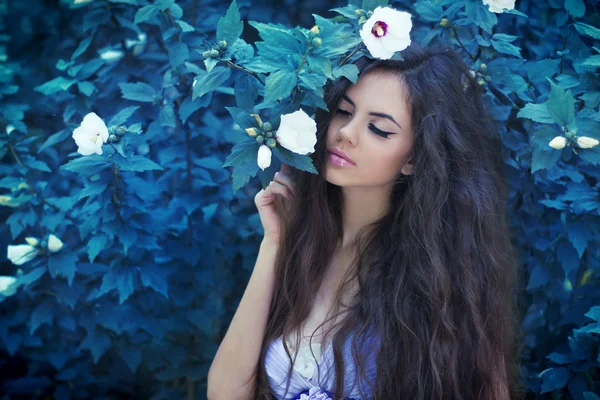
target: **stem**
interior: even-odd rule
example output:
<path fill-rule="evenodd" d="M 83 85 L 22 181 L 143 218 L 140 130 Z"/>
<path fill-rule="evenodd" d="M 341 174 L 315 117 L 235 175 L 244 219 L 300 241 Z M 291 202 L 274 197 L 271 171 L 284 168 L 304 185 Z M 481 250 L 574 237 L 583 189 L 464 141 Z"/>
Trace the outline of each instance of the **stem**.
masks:
<path fill-rule="evenodd" d="M 226 63 L 229 68 L 237 69 L 247 73 L 251 75 L 264 85 L 266 83 L 262 81 L 258 74 L 245 68 L 235 64 L 228 60 L 227 59 Z"/>
<path fill-rule="evenodd" d="M 343 59 L 339 65 L 339 67 L 343 66 L 358 50 L 359 49 L 361 44 L 359 43 L 353 50 L 352 52 Z"/>
<path fill-rule="evenodd" d="M 466 48 L 460 40 L 458 36 L 458 33 L 456 29 L 455 29 L 453 25 L 452 28 L 451 28 L 454 33 L 454 36 L 456 40 L 457 40 L 459 44 L 473 62 L 476 62 L 476 58 L 471 55 L 467 50 Z"/>

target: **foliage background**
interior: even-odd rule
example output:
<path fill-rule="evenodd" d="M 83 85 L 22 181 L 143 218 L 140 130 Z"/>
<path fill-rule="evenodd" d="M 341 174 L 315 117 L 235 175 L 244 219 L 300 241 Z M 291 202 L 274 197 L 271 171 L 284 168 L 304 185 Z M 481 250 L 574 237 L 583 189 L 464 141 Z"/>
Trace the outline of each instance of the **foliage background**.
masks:
<path fill-rule="evenodd" d="M 249 75 L 222 61 L 207 75 L 201 53 L 216 43 L 216 26 L 230 5 L 218 1 L 102 0 L 73 5 L 71 1 L 9 1 L 0 2 L 0 193 L 2 197 L 0 247 L 24 243 L 24 237 L 39 237 L 43 249 L 50 233 L 65 242 L 60 253 L 44 252 L 28 263 L 16 267 L 0 252 L 0 275 L 17 277 L 17 291 L 0 295 L 0 398 L 189 398 L 205 398 L 207 370 L 247 283 L 262 234 L 252 197 L 279 167 L 277 163 L 233 194 L 230 168 L 222 167 L 233 146 L 248 137 L 224 107 L 253 107 L 264 93 L 259 83 L 256 96 L 244 95 Z M 493 14 L 479 1 L 391 1 L 393 7 L 413 14 L 413 40 L 424 44 L 442 41 L 459 51 L 483 80 L 489 104 L 503 136 L 506 173 L 511 185 L 510 201 L 511 229 L 523 263 L 517 299 L 522 310 L 523 362 L 528 398 L 599 399 L 600 239 L 600 148 L 555 150 L 546 145 L 555 135 L 599 137 L 600 83 L 598 79 L 600 26 L 599 2 L 578 0 L 518 1 L 514 13 Z M 242 38 L 250 45 L 265 40 L 248 21 L 274 22 L 308 29 L 314 25 L 313 13 L 343 22 L 330 8 L 345 6 L 345 2 L 238 1 L 244 27 Z M 104 145 L 105 155 L 80 157 L 70 134 L 90 110 L 126 132 L 114 146 Z M 213 82 L 202 96 L 192 91 L 193 79 L 199 76 Z M 256 51 L 243 47 L 238 59 L 252 60 Z M 371 9 L 382 1 L 355 2 L 356 6 Z M 123 58 L 111 58 L 107 50 L 123 51 Z M 452 25 L 439 25 L 444 16 Z M 274 104 L 262 103 L 267 112 Z"/>

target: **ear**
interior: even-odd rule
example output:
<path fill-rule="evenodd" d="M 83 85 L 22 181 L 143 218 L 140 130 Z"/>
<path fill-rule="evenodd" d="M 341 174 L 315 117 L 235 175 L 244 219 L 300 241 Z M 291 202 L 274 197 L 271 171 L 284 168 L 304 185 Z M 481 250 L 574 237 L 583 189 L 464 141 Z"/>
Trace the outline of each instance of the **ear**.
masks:
<path fill-rule="evenodd" d="M 401 169 L 401 173 L 404 175 L 409 175 L 413 174 L 414 170 L 414 166 L 412 163 L 412 159 L 411 159 L 405 163 L 402 167 Z"/>

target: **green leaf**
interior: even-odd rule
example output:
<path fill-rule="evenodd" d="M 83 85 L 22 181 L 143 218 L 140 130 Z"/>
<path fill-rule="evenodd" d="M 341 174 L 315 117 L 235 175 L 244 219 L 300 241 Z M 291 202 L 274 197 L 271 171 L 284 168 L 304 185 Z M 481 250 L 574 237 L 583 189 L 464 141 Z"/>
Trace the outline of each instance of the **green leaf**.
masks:
<path fill-rule="evenodd" d="M 388 5 L 389 1 L 390 0 L 363 0 L 361 8 L 366 11 L 373 11 L 376 7 L 380 6 L 384 7 Z"/>
<path fill-rule="evenodd" d="M 135 373 L 141 363 L 142 359 L 142 351 L 135 347 L 128 346 L 126 347 L 120 347 L 118 353 L 125 362 L 132 372 Z"/>
<path fill-rule="evenodd" d="M 359 71 L 358 68 L 355 64 L 345 64 L 344 66 L 338 67 L 333 70 L 333 76 L 336 78 L 343 76 L 350 80 L 353 83 L 357 83 Z"/>
<path fill-rule="evenodd" d="M 88 252 L 88 256 L 90 263 L 93 263 L 98 254 L 105 248 L 108 242 L 108 237 L 100 232 L 90 240 L 89 240 L 87 244 Z"/>
<path fill-rule="evenodd" d="M 320 30 L 319 36 L 323 39 L 322 45 L 317 48 L 314 53 L 325 57 L 330 58 L 345 54 L 356 46 L 360 44 L 362 40 L 360 36 L 354 32 L 349 24 L 343 23 L 336 23 L 315 14 L 314 16 L 316 24 L 319 26 Z"/>
<path fill-rule="evenodd" d="M 93 332 L 88 334 L 88 335 L 80 345 L 79 349 L 89 349 L 92 354 L 94 362 L 97 364 L 99 360 L 102 356 L 111 346 L 112 342 L 109 336 L 99 331 L 95 330 Z"/>
<path fill-rule="evenodd" d="M 201 108 L 209 105 L 212 98 L 212 93 L 208 93 L 207 95 L 203 96 L 199 99 L 193 100 L 191 96 L 186 97 L 179 107 L 179 115 L 182 123 L 186 123 L 187 119 L 195 112 Z"/>
<path fill-rule="evenodd" d="M 84 95 L 89 97 L 95 90 L 96 92 L 96 88 L 93 83 L 92 83 L 88 81 L 81 81 L 83 82 L 78 82 L 78 88 L 80 92 Z"/>
<path fill-rule="evenodd" d="M 584 23 L 579 22 L 575 22 L 574 26 L 579 33 L 583 35 L 587 35 L 592 37 L 595 39 L 600 39 L 600 29 L 599 29 L 595 27 Z"/>
<path fill-rule="evenodd" d="M 548 146 L 548 150 L 542 147 L 535 147 L 533 151 L 532 158 L 531 172 L 533 173 L 541 169 L 549 169 L 554 166 L 561 156 L 562 150 L 557 150 L 552 148 Z"/>
<path fill-rule="evenodd" d="M 127 267 L 113 267 L 104 275 L 98 295 L 99 297 L 117 288 L 119 295 L 119 303 L 122 304 L 133 294 L 134 290 L 136 277 L 135 274 L 135 270 Z"/>
<path fill-rule="evenodd" d="M 574 98 L 570 91 L 566 91 L 549 80 L 551 84 L 551 91 L 547 103 L 546 103 L 548 112 L 554 121 L 563 127 L 569 127 L 574 120 L 575 109 L 574 104 Z"/>
<path fill-rule="evenodd" d="M 359 8 L 357 6 L 353 4 L 349 4 L 348 6 L 337 8 L 330 9 L 330 11 L 333 11 L 338 13 L 349 19 L 353 19 L 354 20 L 359 18 L 355 11 Z"/>
<path fill-rule="evenodd" d="M 123 124 L 130 118 L 137 109 L 139 109 L 139 106 L 130 106 L 125 108 L 124 108 L 111 118 L 108 124 L 109 127 L 122 125 Z"/>
<path fill-rule="evenodd" d="M 587 149 L 583 149 L 578 153 L 579 157 L 585 161 L 586 162 L 593 165 L 600 165 L 600 145 Z"/>
<path fill-rule="evenodd" d="M 192 99 L 194 100 L 199 97 L 201 97 L 205 94 L 215 90 L 218 87 L 227 81 L 231 75 L 231 69 L 219 66 L 214 68 L 211 72 L 204 75 L 199 75 L 194 79 L 196 79 L 196 83 L 193 90 L 193 94 Z"/>
<path fill-rule="evenodd" d="M 76 49 L 71 57 L 71 61 L 73 61 L 86 51 L 90 44 L 93 38 L 93 35 L 89 35 L 81 41 L 77 49 Z"/>
<path fill-rule="evenodd" d="M 160 109 L 160 113 L 159 117 L 161 126 L 173 127 L 174 128 L 177 126 L 176 117 L 172 104 L 166 104 Z"/>
<path fill-rule="evenodd" d="M 47 299 L 38 305 L 33 311 L 31 315 L 29 321 L 30 333 L 32 336 L 40 326 L 44 324 L 52 325 L 54 314 L 53 305 L 51 301 Z"/>
<path fill-rule="evenodd" d="M 51 276 L 54 278 L 57 276 L 62 276 L 66 278 L 68 282 L 69 286 L 71 286 L 77 269 L 78 256 L 76 254 L 64 253 L 60 253 L 51 255 L 48 260 L 48 270 Z"/>
<path fill-rule="evenodd" d="M 119 83 L 119 87 L 121 88 L 123 98 L 136 101 L 145 102 L 153 102 L 157 100 L 158 96 L 154 88 L 148 84 L 141 82 L 136 83 Z"/>
<path fill-rule="evenodd" d="M 544 104 L 540 104 L 528 103 L 517 113 L 517 117 L 530 119 L 537 122 L 550 124 L 554 123 L 554 121 L 548 112 L 547 106 Z"/>
<path fill-rule="evenodd" d="M 164 275 L 160 270 L 158 266 L 151 265 L 147 265 L 140 268 L 140 276 L 143 287 L 149 287 L 158 293 L 162 294 L 166 298 L 168 299 L 168 283 L 167 279 Z"/>
<path fill-rule="evenodd" d="M 246 140 L 235 145 L 222 167 L 233 166 L 233 171 L 232 175 L 233 181 L 233 192 L 235 195 L 235 192 L 249 181 L 250 177 L 255 176 L 258 171 L 257 157 L 259 144 L 254 140 Z"/>
<path fill-rule="evenodd" d="M 585 14 L 586 9 L 585 4 L 583 0 L 565 0 L 565 9 L 574 17 L 583 17 Z"/>
<path fill-rule="evenodd" d="M 206 69 L 207 72 L 210 73 L 218 63 L 219 61 L 218 59 L 214 58 L 208 58 L 204 60 L 204 62 Z"/>
<path fill-rule="evenodd" d="M 216 35 L 217 41 L 225 40 L 228 46 L 232 46 L 234 43 L 240 36 L 243 30 L 243 25 L 238 7 L 235 0 L 233 0 L 225 16 L 220 18 L 217 24 L 217 30 Z"/>
<path fill-rule="evenodd" d="M 264 102 L 270 102 L 275 101 L 289 96 L 297 83 L 297 76 L 295 71 L 287 70 L 279 70 L 279 71 L 272 73 L 266 80 L 264 96 Z"/>
<path fill-rule="evenodd" d="M 436 4 L 429 0 L 418 0 L 414 5 L 417 12 L 424 20 L 435 22 L 439 22 L 444 12 L 442 5 Z"/>
<path fill-rule="evenodd" d="M 180 27 L 182 31 L 183 32 L 185 33 L 195 31 L 195 28 L 191 25 L 183 21 L 179 20 L 176 21 L 176 22 Z"/>
<path fill-rule="evenodd" d="M 512 55 L 513 55 L 517 57 L 522 58 L 521 54 L 520 53 L 521 49 L 513 44 L 502 41 L 491 40 L 492 45 L 495 50 L 501 53 Z"/>
<path fill-rule="evenodd" d="M 298 169 L 315 174 L 318 173 L 309 155 L 300 155 L 291 151 L 280 146 L 278 146 L 272 149 L 273 155 L 281 161 Z"/>
<path fill-rule="evenodd" d="M 164 170 L 161 166 L 157 164 L 153 161 L 149 159 L 139 155 L 133 155 L 129 157 L 125 158 L 119 154 L 115 154 L 112 158 L 113 161 L 121 170 L 139 172 L 151 170 Z"/>
<path fill-rule="evenodd" d="M 244 74 L 239 77 L 236 81 L 234 87 L 234 94 L 236 101 L 237 107 L 251 109 L 254 107 L 256 100 L 258 96 L 258 85 L 256 79 L 248 74 Z"/>
<path fill-rule="evenodd" d="M 134 20 L 134 24 L 138 24 L 146 21 L 152 18 L 156 15 L 157 15 L 160 10 L 158 6 L 153 4 L 154 5 L 148 5 L 137 10 Z"/>
<path fill-rule="evenodd" d="M 597 67 L 600 66 L 600 55 L 593 55 L 589 57 L 588 57 L 583 61 L 582 65 L 587 66 Z"/>
<path fill-rule="evenodd" d="M 561 389 L 567 385 L 570 375 L 568 369 L 564 367 L 558 367 L 547 370 L 542 373 L 542 384 L 541 393 L 545 393 L 550 392 Z"/>
<path fill-rule="evenodd" d="M 74 84 L 77 82 L 76 80 L 68 79 L 59 76 L 59 77 L 53 79 L 45 83 L 34 88 L 37 91 L 45 95 L 48 95 L 67 90 Z"/>
<path fill-rule="evenodd" d="M 181 42 L 177 42 L 168 48 L 169 52 L 169 58 L 172 68 L 176 68 L 184 63 L 188 59 L 190 54 L 188 48 L 186 44 Z"/>

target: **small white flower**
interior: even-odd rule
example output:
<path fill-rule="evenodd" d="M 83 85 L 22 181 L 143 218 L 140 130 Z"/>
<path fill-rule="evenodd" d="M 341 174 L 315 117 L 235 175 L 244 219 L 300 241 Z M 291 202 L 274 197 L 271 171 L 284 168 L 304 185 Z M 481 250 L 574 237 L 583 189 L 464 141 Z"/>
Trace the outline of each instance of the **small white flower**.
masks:
<path fill-rule="evenodd" d="M 12 124 L 8 124 L 5 129 L 6 129 L 7 136 L 8 135 L 10 135 L 12 131 L 16 130 L 15 129 L 15 126 Z"/>
<path fill-rule="evenodd" d="M 577 143 L 580 148 L 591 148 L 599 144 L 600 142 L 596 139 L 588 137 L 583 136 L 579 136 L 576 140 Z"/>
<path fill-rule="evenodd" d="M 128 50 L 129 49 L 133 47 L 132 53 L 135 57 L 142 53 L 145 49 L 146 45 L 147 36 L 144 32 L 140 32 L 138 36 L 137 40 L 127 39 L 125 41 L 125 46 Z"/>
<path fill-rule="evenodd" d="M 13 286 L 16 281 L 16 278 L 9 276 L 0 276 L 0 294 L 7 297 L 15 293 L 17 288 L 13 287 Z"/>
<path fill-rule="evenodd" d="M 297 111 L 289 114 L 282 115 L 280 125 L 275 135 L 278 143 L 285 148 L 291 151 L 302 155 L 314 152 L 317 140 L 316 136 L 317 130 L 316 122 L 311 118 L 301 108 Z"/>
<path fill-rule="evenodd" d="M 392 8 L 379 6 L 374 10 L 372 15 L 365 23 L 360 31 L 360 35 L 370 53 L 374 58 L 385 59 L 391 58 L 395 52 L 403 50 L 410 45 L 411 41 L 410 36 L 410 32 L 412 28 L 411 14 L 406 12 L 396 10 Z"/>
<path fill-rule="evenodd" d="M 108 62 L 116 62 L 123 58 L 124 56 L 124 52 L 120 50 L 116 50 L 108 49 L 99 52 L 100 58 Z"/>
<path fill-rule="evenodd" d="M 101 156 L 102 152 L 102 146 L 108 139 L 108 130 L 102 119 L 96 114 L 92 112 L 85 116 L 80 126 L 74 130 L 72 136 L 78 147 L 78 152 L 83 155 L 89 155 L 95 153 Z"/>
<path fill-rule="evenodd" d="M 63 243 L 62 242 L 59 238 L 52 234 L 49 235 L 47 246 L 48 250 L 52 252 L 58 252 L 63 247 Z"/>
<path fill-rule="evenodd" d="M 31 260 L 37 256 L 39 250 L 33 246 L 23 244 L 21 245 L 8 245 L 7 250 L 7 257 L 13 264 L 17 265 L 21 265 Z"/>
<path fill-rule="evenodd" d="M 263 144 L 259 147 L 257 159 L 257 163 L 259 167 L 263 170 L 267 168 L 271 165 L 271 160 L 272 152 L 270 148 L 268 146 Z"/>
<path fill-rule="evenodd" d="M 515 0 L 482 0 L 484 5 L 488 5 L 489 7 L 489 11 L 492 12 L 499 13 L 503 13 L 504 9 L 510 9 L 508 10 L 514 9 L 515 5 Z"/>
<path fill-rule="evenodd" d="M 549 143 L 549 146 L 557 150 L 562 149 L 566 146 L 567 141 L 565 137 L 559 136 L 554 137 Z"/>

